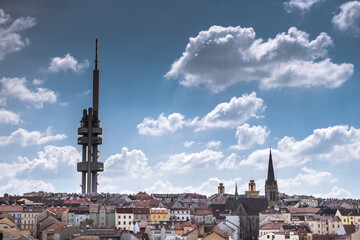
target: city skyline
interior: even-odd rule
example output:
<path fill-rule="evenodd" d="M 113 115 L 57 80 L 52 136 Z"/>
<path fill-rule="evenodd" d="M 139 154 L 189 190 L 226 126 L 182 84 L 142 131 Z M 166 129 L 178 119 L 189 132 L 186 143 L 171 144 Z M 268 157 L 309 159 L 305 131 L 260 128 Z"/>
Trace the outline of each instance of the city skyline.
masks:
<path fill-rule="evenodd" d="M 99 117 L 103 130 L 99 161 L 104 162 L 105 170 L 99 176 L 98 192 L 135 193 L 141 191 L 160 193 L 194 192 L 210 195 L 217 192 L 217 186 L 221 181 L 225 186 L 225 192 L 234 194 L 236 181 L 240 193 L 244 193 L 251 179 L 255 180 L 257 188 L 263 196 L 270 145 L 279 193 L 304 194 L 323 197 L 360 198 L 356 178 L 360 163 L 360 113 L 357 108 L 360 98 L 358 42 L 360 34 L 360 1 L 295 0 L 263 2 L 259 1 L 182 1 L 109 1 L 107 5 L 94 1 L 64 1 L 51 4 L 39 0 L 36 5 L 26 1 L 4 1 L 0 7 L 0 122 L 2 126 L 0 132 L 0 167 L 4 173 L 0 178 L 0 193 L 19 194 L 32 191 L 80 192 L 81 174 L 76 172 L 76 163 L 81 161 L 81 147 L 77 145 L 77 131 L 83 110 L 92 105 L 92 71 L 94 67 L 94 39 L 99 38 L 98 54 L 100 77 L 100 92 Z"/>

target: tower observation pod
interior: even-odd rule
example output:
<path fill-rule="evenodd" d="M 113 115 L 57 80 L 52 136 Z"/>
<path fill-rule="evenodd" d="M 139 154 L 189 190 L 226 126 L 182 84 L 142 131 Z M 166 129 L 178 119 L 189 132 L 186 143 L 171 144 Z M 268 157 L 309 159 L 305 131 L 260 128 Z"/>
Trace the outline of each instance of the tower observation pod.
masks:
<path fill-rule="evenodd" d="M 102 144 L 102 139 L 100 136 L 102 133 L 102 128 L 100 127 L 99 112 L 99 76 L 97 52 L 97 38 L 96 40 L 96 45 L 95 68 L 93 71 L 93 107 L 88 109 L 84 109 L 82 118 L 80 122 L 80 126 L 78 129 L 78 133 L 80 136 L 78 138 L 78 144 L 82 146 L 82 162 L 77 163 L 77 171 L 82 173 L 82 183 L 81 181 L 82 194 L 97 194 L 98 177 L 98 173 L 104 171 L 104 164 L 98 161 L 98 146 Z"/>

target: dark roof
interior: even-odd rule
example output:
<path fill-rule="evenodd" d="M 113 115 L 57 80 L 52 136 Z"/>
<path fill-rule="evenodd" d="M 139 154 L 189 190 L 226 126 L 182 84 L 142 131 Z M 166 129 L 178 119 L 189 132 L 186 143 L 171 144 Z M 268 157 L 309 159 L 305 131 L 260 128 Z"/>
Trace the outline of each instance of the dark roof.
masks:
<path fill-rule="evenodd" d="M 324 209 L 320 209 L 317 213 L 318 215 L 325 216 L 334 216 L 336 214 L 337 210 L 338 209 L 323 208 Z"/>
<path fill-rule="evenodd" d="M 268 173 L 267 177 L 266 184 L 271 184 L 269 183 L 275 182 L 275 178 L 273 164 L 271 150 L 270 148 L 269 158 L 268 169 Z"/>
<path fill-rule="evenodd" d="M 356 209 L 338 209 L 341 215 L 344 216 L 360 216 L 360 211 Z"/>
<path fill-rule="evenodd" d="M 236 212 L 240 204 L 241 204 L 249 216 L 250 215 L 257 215 L 262 211 L 268 208 L 268 204 L 266 198 L 237 198 L 239 199 L 232 198 L 228 198 L 225 204 L 225 209 L 228 209 L 232 211 L 232 212 Z"/>

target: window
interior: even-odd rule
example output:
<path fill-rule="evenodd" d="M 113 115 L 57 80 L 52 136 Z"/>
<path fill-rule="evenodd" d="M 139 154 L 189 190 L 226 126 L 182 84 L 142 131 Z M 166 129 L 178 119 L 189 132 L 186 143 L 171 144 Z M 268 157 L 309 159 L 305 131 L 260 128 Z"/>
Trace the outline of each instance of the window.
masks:
<path fill-rule="evenodd" d="M 126 215 L 124 215 L 124 219 L 126 219 Z"/>
<path fill-rule="evenodd" d="M 118 219 L 121 219 L 121 216 L 119 214 Z"/>
<path fill-rule="evenodd" d="M 270 239 L 270 235 L 268 235 L 267 238 Z"/>
<path fill-rule="evenodd" d="M 129 221 L 129 225 L 131 225 L 131 221 Z"/>
<path fill-rule="evenodd" d="M 126 225 L 126 221 L 124 221 L 123 224 Z"/>

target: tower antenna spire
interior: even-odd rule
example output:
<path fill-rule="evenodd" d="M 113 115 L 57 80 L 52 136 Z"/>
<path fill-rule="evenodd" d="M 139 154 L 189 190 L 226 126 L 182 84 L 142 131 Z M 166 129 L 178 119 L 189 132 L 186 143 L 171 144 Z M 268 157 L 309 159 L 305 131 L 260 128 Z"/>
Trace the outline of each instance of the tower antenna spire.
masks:
<path fill-rule="evenodd" d="M 96 50 L 95 65 L 95 70 L 99 69 L 97 68 L 98 60 L 97 50 L 98 48 L 98 40 L 96 37 Z"/>

